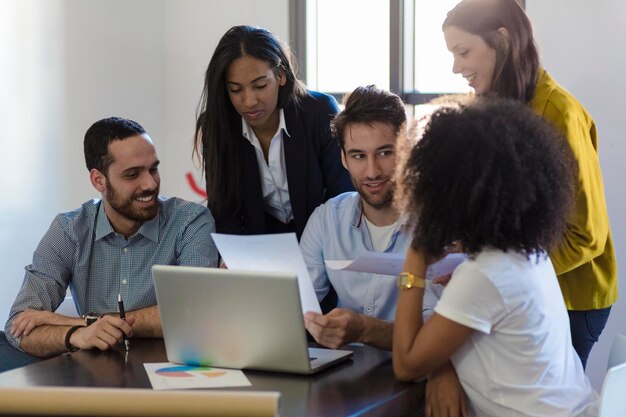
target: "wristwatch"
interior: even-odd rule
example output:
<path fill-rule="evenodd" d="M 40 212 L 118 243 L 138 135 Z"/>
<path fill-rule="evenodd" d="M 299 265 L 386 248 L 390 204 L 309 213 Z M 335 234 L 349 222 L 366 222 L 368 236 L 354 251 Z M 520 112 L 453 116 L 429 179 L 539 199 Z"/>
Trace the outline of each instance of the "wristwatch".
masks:
<path fill-rule="evenodd" d="M 85 321 L 85 326 L 89 326 L 97 321 L 102 315 L 98 313 L 90 312 L 91 313 L 84 314 L 83 317 Z"/>
<path fill-rule="evenodd" d="M 421 277 L 417 277 L 413 274 L 408 272 L 401 272 L 398 277 L 398 287 L 402 290 L 413 288 L 425 288 L 425 279 Z"/>

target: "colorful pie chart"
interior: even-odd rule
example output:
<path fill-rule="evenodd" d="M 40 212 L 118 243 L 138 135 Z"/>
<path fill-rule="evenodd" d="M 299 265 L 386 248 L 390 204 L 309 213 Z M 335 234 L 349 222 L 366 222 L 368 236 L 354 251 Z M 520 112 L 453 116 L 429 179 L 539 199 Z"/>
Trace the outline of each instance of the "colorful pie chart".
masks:
<path fill-rule="evenodd" d="M 214 369 L 209 367 L 189 366 L 174 366 L 170 367 L 162 368 L 156 371 L 156 374 L 161 376 L 168 377 L 193 377 L 198 374 L 213 378 L 225 375 L 227 373 L 223 371 L 212 370 Z"/>

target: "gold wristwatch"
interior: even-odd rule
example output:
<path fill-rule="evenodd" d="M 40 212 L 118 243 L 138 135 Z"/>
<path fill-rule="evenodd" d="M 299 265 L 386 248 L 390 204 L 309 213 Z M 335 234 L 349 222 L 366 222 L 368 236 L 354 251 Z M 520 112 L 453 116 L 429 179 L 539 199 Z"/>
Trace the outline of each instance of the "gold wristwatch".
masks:
<path fill-rule="evenodd" d="M 413 288 L 425 288 L 425 278 L 417 277 L 413 274 L 408 272 L 401 272 L 398 277 L 398 287 L 402 290 Z"/>

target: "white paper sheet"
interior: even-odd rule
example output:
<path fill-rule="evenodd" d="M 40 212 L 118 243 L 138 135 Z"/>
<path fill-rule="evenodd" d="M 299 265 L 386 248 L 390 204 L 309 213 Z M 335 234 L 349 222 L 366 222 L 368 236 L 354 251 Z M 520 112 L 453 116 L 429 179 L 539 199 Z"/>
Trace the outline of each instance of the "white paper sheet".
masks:
<path fill-rule="evenodd" d="M 143 363 L 151 384 L 154 390 L 186 389 L 205 388 L 215 388 L 230 387 L 251 386 L 251 384 L 242 371 L 238 370 L 208 367 L 179 365 L 167 362 L 161 363 Z"/>
<path fill-rule="evenodd" d="M 272 272 L 296 272 L 303 313 L 309 311 L 321 313 L 321 309 L 316 295 L 305 263 L 299 248 L 295 233 L 258 235 L 232 235 L 212 233 L 213 239 L 219 252 L 228 268 L 246 270 Z"/>
<path fill-rule="evenodd" d="M 366 251 L 354 260 L 329 260 L 325 261 L 327 266 L 332 269 L 360 272 L 375 273 L 386 275 L 397 275 L 402 271 L 405 258 L 405 253 L 390 253 L 372 252 Z M 427 270 L 426 279 L 431 280 L 440 276 L 452 273 L 457 266 L 467 258 L 467 255 L 460 253 L 453 253 L 448 255 L 441 260 L 431 265 Z"/>
<path fill-rule="evenodd" d="M 360 272 L 374 273 L 386 275 L 398 275 L 402 270 L 406 254 L 404 253 L 395 253 L 373 252 L 366 251 L 354 260 L 325 260 L 326 266 L 332 269 Z"/>

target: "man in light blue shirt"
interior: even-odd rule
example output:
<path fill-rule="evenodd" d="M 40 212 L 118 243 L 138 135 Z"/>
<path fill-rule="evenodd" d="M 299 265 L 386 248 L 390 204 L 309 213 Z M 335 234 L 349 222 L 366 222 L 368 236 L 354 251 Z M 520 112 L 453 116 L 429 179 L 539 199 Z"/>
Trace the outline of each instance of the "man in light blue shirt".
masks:
<path fill-rule="evenodd" d="M 317 295 L 320 302 L 333 287 L 337 294 L 337 307 L 324 315 L 309 312 L 305 314 L 305 326 L 319 344 L 333 348 L 352 342 L 359 342 L 391 351 L 392 333 L 398 290 L 396 276 L 335 270 L 326 267 L 325 260 L 352 260 L 367 251 L 405 253 L 410 243 L 410 235 L 402 229 L 399 214 L 393 205 L 394 183 L 393 178 L 396 166 L 396 143 L 406 124 L 405 108 L 400 98 L 392 93 L 370 86 L 359 87 L 344 99 L 344 110 L 335 117 L 332 127 L 340 142 L 342 163 L 349 172 L 356 191 L 338 195 L 317 208 L 309 219 L 300 242 L 300 247 Z M 435 301 L 430 282 L 428 282 L 426 306 L 433 308 Z"/>
<path fill-rule="evenodd" d="M 5 335 L 0 335 L 0 371 L 23 365 L 33 360 L 79 349 L 110 349 L 118 346 L 124 337 L 163 337 L 151 273 L 151 265 L 162 264 L 211 267 L 217 265 L 218 253 L 209 234 L 215 231 L 214 219 L 205 207 L 176 198 L 159 198 L 160 179 L 157 154 L 151 139 L 140 125 L 130 120 L 118 118 L 109 118 L 96 122 L 86 133 L 84 142 L 85 158 L 92 185 L 102 196 L 102 200 L 90 200 L 74 211 L 58 214 L 35 250 L 32 263 L 27 266 L 23 283 L 5 326 Z M 82 315 L 94 313 L 102 317 L 87 327 L 83 318 L 72 318 L 54 313 L 64 299 L 68 286 L 71 291 L 78 313 Z M 121 295 L 127 312 L 125 321 L 118 316 L 118 299 Z"/>

